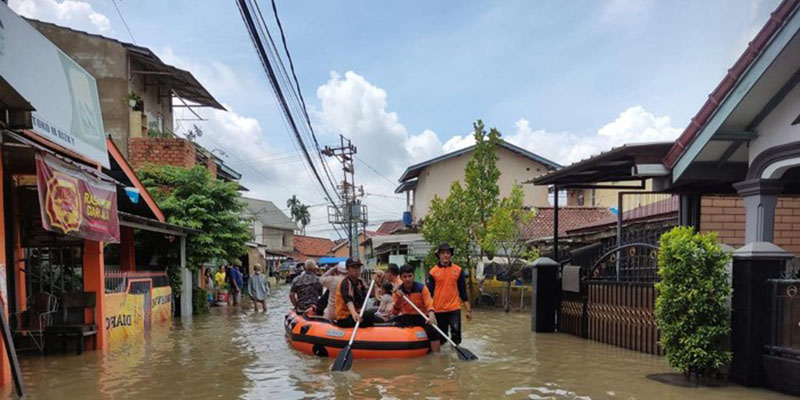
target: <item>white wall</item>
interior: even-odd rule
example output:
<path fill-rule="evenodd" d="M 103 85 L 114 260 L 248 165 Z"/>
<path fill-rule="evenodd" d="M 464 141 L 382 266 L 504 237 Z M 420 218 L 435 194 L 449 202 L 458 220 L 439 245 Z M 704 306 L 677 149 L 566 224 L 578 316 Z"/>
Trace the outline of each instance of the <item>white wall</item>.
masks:
<path fill-rule="evenodd" d="M 457 180 L 464 184 L 464 169 L 473 153 L 469 152 L 434 164 L 423 169 L 418 178 L 417 186 L 414 192 L 414 206 L 412 212 L 413 221 L 418 221 L 427 214 L 432 199 L 437 195 L 442 198 L 448 196 L 451 183 Z M 518 184 L 543 174 L 547 172 L 547 168 L 541 164 L 502 148 L 498 148 L 498 167 L 502 173 L 498 182 L 500 189 L 500 197 L 508 196 L 514 184 Z M 525 194 L 524 205 L 529 206 L 544 207 L 549 206 L 547 188 L 526 184 L 522 186 Z"/>
<path fill-rule="evenodd" d="M 790 124 L 797 118 L 800 113 L 800 86 L 796 86 L 757 127 L 758 137 L 750 142 L 749 146 L 748 161 L 751 165 L 753 160 L 760 153 L 769 148 L 792 142 L 800 141 L 800 123 L 793 126 Z"/>

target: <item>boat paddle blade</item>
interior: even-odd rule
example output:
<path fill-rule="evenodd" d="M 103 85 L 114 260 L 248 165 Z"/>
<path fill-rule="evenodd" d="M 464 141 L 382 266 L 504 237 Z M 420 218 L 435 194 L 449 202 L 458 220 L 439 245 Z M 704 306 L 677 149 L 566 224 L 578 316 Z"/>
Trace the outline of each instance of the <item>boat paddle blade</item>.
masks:
<path fill-rule="evenodd" d="M 350 345 L 348 345 L 340 351 L 333 364 L 331 367 L 331 372 L 342 372 L 350 370 L 353 362 L 351 349 Z"/>
<path fill-rule="evenodd" d="M 467 349 L 463 348 L 464 347 L 457 346 L 455 348 L 458 355 L 459 359 L 466 361 L 476 360 L 479 358 Z"/>

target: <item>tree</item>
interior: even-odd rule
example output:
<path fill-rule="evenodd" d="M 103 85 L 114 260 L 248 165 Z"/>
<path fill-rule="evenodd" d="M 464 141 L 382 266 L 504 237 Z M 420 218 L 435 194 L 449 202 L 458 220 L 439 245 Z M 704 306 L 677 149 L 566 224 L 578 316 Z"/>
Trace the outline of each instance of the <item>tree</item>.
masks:
<path fill-rule="evenodd" d="M 538 250 L 530 249 L 522 235 L 522 228 L 531 222 L 535 216 L 535 212 L 528 210 L 524 208 L 524 194 L 520 185 L 515 184 L 509 196 L 502 199 L 494 209 L 486 224 L 486 230 L 482 238 L 481 247 L 486 253 L 503 255 L 508 260 L 508 274 L 506 286 L 506 299 L 510 301 L 511 279 L 520 275 L 524 266 L 524 260 L 531 260 L 538 257 Z M 508 312 L 510 308 L 510 302 L 506 301 L 504 311 Z"/>
<path fill-rule="evenodd" d="M 693 373 L 698 377 L 712 375 L 731 359 L 731 353 L 723 349 L 731 329 L 726 302 L 732 291 L 725 268 L 730 261 L 730 254 L 723 251 L 716 241 L 716 233 L 696 234 L 691 227 L 676 227 L 661 236 L 658 260 L 660 281 L 654 285 L 658 293 L 655 312 L 662 335 L 660 341 L 665 351 L 667 360 L 671 366 L 685 373 L 688 379 Z"/>
<path fill-rule="evenodd" d="M 428 213 L 422 223 L 422 234 L 426 241 L 434 246 L 429 254 L 429 261 L 435 264 L 435 256 L 436 246 L 445 241 L 454 247 L 453 261 L 460 265 L 468 265 L 470 256 L 472 252 L 470 244 L 469 226 L 463 222 L 468 216 L 473 214 L 469 208 L 464 190 L 459 182 L 455 181 L 451 185 L 449 194 L 445 199 L 435 196 L 431 201 Z"/>
<path fill-rule="evenodd" d="M 170 223 L 200 231 L 187 237 L 187 267 L 193 271 L 205 262 L 220 260 L 232 262 L 247 252 L 245 244 L 250 238 L 250 232 L 246 222 L 241 219 L 241 213 L 245 205 L 239 199 L 238 185 L 233 182 L 225 182 L 214 178 L 205 168 L 198 166 L 189 169 L 166 165 L 148 164 L 137 173 Z M 175 250 L 175 246 L 166 246 L 165 240 L 161 239 L 147 244 L 153 247 L 155 253 L 165 257 L 173 269 L 170 273 L 173 290 L 180 290 L 179 270 L 176 262 L 178 255 Z"/>
<path fill-rule="evenodd" d="M 310 223 L 311 218 L 309 209 L 309 205 L 305 205 L 296 197 L 298 196 L 294 195 L 289 199 L 287 200 L 286 204 L 290 211 L 292 218 L 296 223 L 300 224 L 303 234 L 305 234 L 305 230 L 306 226 Z"/>
<path fill-rule="evenodd" d="M 501 133 L 493 127 L 487 135 L 483 122 L 479 119 L 473 125 L 474 130 L 473 134 L 476 144 L 472 155 L 465 168 L 465 181 L 466 203 L 467 209 L 463 220 L 468 226 L 469 238 L 472 243 L 481 244 L 486 244 L 485 237 L 488 221 L 499 201 L 499 188 L 498 181 L 501 173 L 497 166 L 498 156 L 496 149 L 501 140 Z M 474 278 L 474 266 L 467 262 L 466 266 L 470 271 L 469 286 L 472 293 Z M 485 252 L 481 247 L 480 257 L 481 261 Z M 470 297 L 474 298 L 473 292 Z"/>

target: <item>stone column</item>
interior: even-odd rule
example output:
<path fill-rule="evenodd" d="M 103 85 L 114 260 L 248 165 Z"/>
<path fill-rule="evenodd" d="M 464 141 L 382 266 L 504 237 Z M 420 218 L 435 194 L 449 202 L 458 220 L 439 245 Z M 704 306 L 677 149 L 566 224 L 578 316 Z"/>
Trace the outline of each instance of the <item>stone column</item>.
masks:
<path fill-rule="evenodd" d="M 558 285 L 557 276 L 560 264 L 552 259 L 545 257 L 541 257 L 533 263 L 532 278 L 531 330 L 535 332 L 555 332 L 556 324 L 556 313 L 558 290 L 560 290 L 560 285 Z"/>
<path fill-rule="evenodd" d="M 732 284 L 733 288 L 731 322 L 731 348 L 733 356 L 729 373 L 731 379 L 747 386 L 760 385 L 764 383 L 764 368 L 763 359 L 764 349 L 771 327 L 771 300 L 768 279 L 778 278 L 786 260 L 792 258 L 793 254 L 789 253 L 772 243 L 774 236 L 775 210 L 778 196 L 782 191 L 783 185 L 780 181 L 767 179 L 754 179 L 733 184 L 735 188 L 744 201 L 746 213 L 745 240 L 746 245 L 735 251 L 732 272 Z"/>
<path fill-rule="evenodd" d="M 784 184 L 778 180 L 766 179 L 754 179 L 737 183 L 733 185 L 744 201 L 746 212 L 745 243 L 764 242 L 772 242 L 774 237 L 774 224 L 775 210 L 777 203 L 777 197 L 782 191 Z"/>

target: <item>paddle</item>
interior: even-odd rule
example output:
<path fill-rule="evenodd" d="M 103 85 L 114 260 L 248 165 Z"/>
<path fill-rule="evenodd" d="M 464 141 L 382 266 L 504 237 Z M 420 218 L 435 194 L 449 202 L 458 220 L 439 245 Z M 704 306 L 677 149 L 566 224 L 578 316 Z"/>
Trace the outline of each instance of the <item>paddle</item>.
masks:
<path fill-rule="evenodd" d="M 359 314 L 359 321 L 357 321 L 348 344 L 340 351 L 331 368 L 331 371 L 336 372 L 348 371 L 351 367 L 353 362 L 351 347 L 354 341 L 356 334 L 361 322 L 364 312 L 367 307 L 367 302 L 369 294 L 372 290 L 375 281 L 372 280 L 366 293 L 367 298 L 364 299 L 364 303 Z"/>
<path fill-rule="evenodd" d="M 444 334 L 440 328 L 435 324 L 430 325 L 435 328 L 438 333 L 443 337 L 455 348 L 458 355 L 459 359 L 466 361 L 476 360 L 479 358 L 467 349 L 460 346 L 453 342 L 449 335 Z M 401 292 L 403 299 L 417 311 L 426 321 L 430 321 L 429 320 L 428 316 L 423 313 L 420 309 L 403 294 Z"/>

